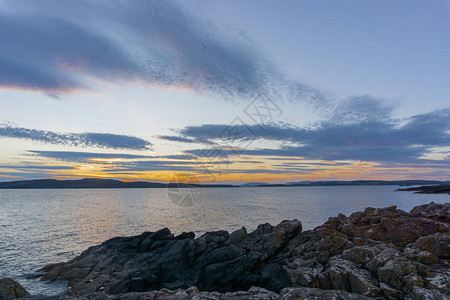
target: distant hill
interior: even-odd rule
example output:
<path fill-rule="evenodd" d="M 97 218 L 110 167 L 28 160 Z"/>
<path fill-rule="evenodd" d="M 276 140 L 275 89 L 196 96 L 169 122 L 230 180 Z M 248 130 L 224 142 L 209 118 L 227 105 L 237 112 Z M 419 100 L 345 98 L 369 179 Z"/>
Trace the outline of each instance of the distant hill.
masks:
<path fill-rule="evenodd" d="M 78 189 L 101 188 L 149 188 L 186 187 L 198 186 L 199 187 L 233 187 L 233 185 L 212 184 L 208 185 L 194 184 L 174 184 L 137 181 L 130 182 L 108 179 L 86 178 L 85 179 L 75 180 L 58 180 L 52 179 L 30 180 L 21 181 L 3 182 L 0 183 L 0 189 Z"/>
<path fill-rule="evenodd" d="M 270 184 L 263 182 L 262 182 L 249 182 L 247 183 L 239 185 L 242 187 L 250 187 L 265 186 Z"/>
<path fill-rule="evenodd" d="M 164 183 L 137 181 L 128 182 L 110 179 L 87 178 L 76 180 L 61 180 L 49 179 L 31 180 L 4 182 L 0 182 L 0 189 L 77 189 L 100 188 L 158 188 L 177 187 L 182 188 L 195 186 L 204 188 L 215 187 L 240 187 L 236 185 L 222 184 L 192 184 L 182 183 L 178 184 L 170 183 Z M 370 186 L 393 185 L 403 186 L 426 185 L 449 184 L 450 181 L 405 180 L 395 181 L 362 180 L 355 181 L 340 181 L 292 182 L 285 184 L 270 184 L 262 182 L 251 182 L 240 185 L 242 187 L 282 187 L 305 186 Z"/>
<path fill-rule="evenodd" d="M 289 182 L 285 184 L 287 185 L 305 185 L 315 182 L 313 181 L 301 181 L 299 182 Z"/>

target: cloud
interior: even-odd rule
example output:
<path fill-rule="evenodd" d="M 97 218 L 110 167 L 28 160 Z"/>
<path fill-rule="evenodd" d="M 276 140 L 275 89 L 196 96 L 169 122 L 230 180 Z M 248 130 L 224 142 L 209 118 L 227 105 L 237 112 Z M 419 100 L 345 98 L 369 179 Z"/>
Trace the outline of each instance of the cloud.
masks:
<path fill-rule="evenodd" d="M 197 158 L 192 155 L 188 154 L 170 155 L 158 156 L 140 155 L 117 153 L 107 153 L 89 152 L 67 151 L 48 151 L 28 150 L 27 152 L 32 156 L 39 156 L 47 158 L 71 162 L 75 162 L 84 163 L 92 161 L 92 159 L 100 159 L 108 160 L 106 159 L 129 160 L 156 159 L 184 160 L 193 160 Z"/>
<path fill-rule="evenodd" d="M 33 170 L 67 170 L 74 169 L 74 167 L 72 166 L 55 166 L 35 165 L 0 165 L 0 169 L 14 169 Z"/>
<path fill-rule="evenodd" d="M 58 160 L 70 162 L 85 163 L 89 162 L 92 159 L 147 159 L 153 156 L 138 155 L 117 153 L 102 153 L 88 152 L 66 151 L 46 151 L 28 150 L 31 156 L 38 156 Z"/>
<path fill-rule="evenodd" d="M 157 138 L 169 141 L 185 143 L 195 143 L 195 140 L 190 138 L 186 138 L 178 136 L 172 136 L 162 135 L 158 135 Z"/>
<path fill-rule="evenodd" d="M 31 172 L 19 172 L 21 173 L 12 172 L 4 173 L 4 175 L 0 177 L 0 182 L 10 181 L 27 180 L 37 179 L 54 178 L 55 174 L 51 172 L 35 172 L 29 171 Z"/>
<path fill-rule="evenodd" d="M 51 144 L 64 145 L 87 147 L 93 147 L 117 149 L 140 150 L 147 150 L 151 148 L 151 143 L 143 139 L 131 136 L 106 133 L 60 133 L 49 131 L 23 128 L 21 127 L 15 127 L 6 123 L 0 124 L 0 137 L 15 138 L 28 140 Z"/>
<path fill-rule="evenodd" d="M 369 103 L 368 107 L 364 106 L 360 99 L 354 99 L 343 104 L 343 108 L 338 107 L 330 119 L 326 120 L 305 128 L 301 128 L 287 124 L 265 124 L 263 130 L 257 125 L 248 125 L 250 131 L 256 132 L 258 139 L 263 140 L 284 142 L 289 144 L 276 149 L 268 148 L 255 149 L 248 147 L 238 151 L 222 147 L 215 152 L 198 149 L 184 151 L 190 154 L 201 156 L 205 153 L 211 156 L 225 156 L 237 154 L 269 156 L 300 157 L 308 159 L 333 160 L 351 160 L 385 162 L 413 163 L 424 162 L 420 157 L 429 152 L 432 147 L 450 147 L 450 108 L 442 109 L 400 120 L 390 117 L 390 109 L 375 101 Z M 229 125 L 220 125 L 206 124 L 199 126 L 189 126 L 178 131 L 183 138 L 220 140 L 218 133 L 226 129 Z M 222 145 L 245 145 L 241 140 L 250 140 L 255 136 L 243 134 L 235 140 L 228 137 L 222 138 Z"/>
<path fill-rule="evenodd" d="M 194 139 L 177 136 L 159 135 L 158 134 L 157 138 L 169 141 L 185 143 L 192 143 L 209 144 L 213 144 L 213 142 L 207 140 L 199 139 Z"/>
<path fill-rule="evenodd" d="M 46 0 L 38 3 L 33 1 L 3 2 L 0 14 L 0 48 L 0 87 L 40 90 L 57 97 L 59 93 L 91 88 L 93 79 L 111 82 L 136 81 L 165 87 L 188 88 L 198 91 L 217 93 L 225 98 L 252 97 L 263 94 L 280 98 L 283 94 L 294 100 L 305 99 L 320 101 L 326 98 L 322 92 L 309 86 L 291 80 L 284 75 L 262 53 L 249 37 L 242 33 L 222 30 L 207 22 L 195 18 L 172 2 L 155 0 L 143 1 L 66 1 Z"/>
<path fill-rule="evenodd" d="M 165 161 L 157 160 L 146 160 L 148 161 L 143 161 L 127 162 L 123 164 L 118 164 L 114 167 L 113 171 L 117 172 L 121 172 L 125 171 L 127 172 L 131 171 L 135 172 L 158 171 L 182 171 L 201 172 L 205 172 L 204 165 L 194 161 L 173 161 L 163 160 Z M 231 163 L 228 161 L 215 161 L 213 165 L 224 165 L 222 169 L 227 168 L 225 167 Z"/>
<path fill-rule="evenodd" d="M 291 162 L 287 161 L 289 162 L 284 162 L 280 164 L 276 164 L 273 166 L 286 167 L 300 167 L 298 166 L 308 167 L 309 165 L 318 166 L 325 166 L 329 167 L 340 166 L 351 165 L 351 163 L 347 162 L 335 162 L 337 163 L 331 162 L 326 163 L 322 162 L 304 162 L 300 161 L 296 162 Z"/>
<path fill-rule="evenodd" d="M 163 158 L 179 160 L 191 160 L 195 159 L 195 156 L 183 154 L 178 154 L 180 155 L 170 155 L 162 156 L 158 156 L 158 158 Z"/>
<path fill-rule="evenodd" d="M 357 124 L 363 122 L 385 122 L 390 120 L 393 107 L 392 105 L 387 105 L 383 99 L 378 99 L 365 95 L 363 96 L 356 96 L 350 97 L 340 102 L 334 109 L 329 117 L 328 122 L 332 124 Z"/>
<path fill-rule="evenodd" d="M 72 163 L 103 163 L 107 164 L 108 172 L 134 172 L 157 171 L 180 171 L 203 172 L 204 168 L 222 166 L 221 169 L 225 168 L 233 162 L 226 160 L 217 161 L 215 160 L 211 163 L 197 160 L 195 156 L 187 154 L 177 155 L 153 156 L 138 155 L 115 153 L 78 152 L 74 151 L 48 151 L 28 150 L 29 156 L 36 156 L 52 160 L 62 161 Z M 34 166 L 27 166 L 23 168 L 34 168 Z M 5 166 L 5 168 L 13 168 L 11 167 Z"/>

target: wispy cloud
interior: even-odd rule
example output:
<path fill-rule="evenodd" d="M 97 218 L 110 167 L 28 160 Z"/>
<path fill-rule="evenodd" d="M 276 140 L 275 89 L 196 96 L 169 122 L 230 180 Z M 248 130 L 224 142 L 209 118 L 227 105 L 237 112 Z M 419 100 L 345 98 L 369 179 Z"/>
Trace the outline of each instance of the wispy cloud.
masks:
<path fill-rule="evenodd" d="M 187 143 L 214 144 L 214 143 L 208 140 L 202 139 L 195 139 L 178 136 L 168 135 L 158 135 L 157 138 L 164 140 L 175 142 Z"/>
<path fill-rule="evenodd" d="M 61 133 L 50 131 L 31 129 L 13 126 L 9 124 L 4 123 L 0 125 L 0 137 L 15 138 L 51 144 L 87 147 L 93 147 L 117 149 L 140 150 L 147 150 L 151 148 L 151 143 L 143 139 L 132 136 L 106 133 L 93 133 L 89 132 L 85 133 Z"/>
<path fill-rule="evenodd" d="M 70 170 L 75 168 L 72 166 L 56 166 L 36 165 L 0 165 L 0 169 L 9 169 L 28 170 Z"/>
<path fill-rule="evenodd" d="M 48 0 L 37 3 L 33 1 L 5 2 L 0 13 L 0 46 L 2 50 L 0 57 L 0 86 L 11 88 L 41 90 L 54 95 L 76 89 L 90 89 L 92 78 L 111 82 L 136 81 L 166 87 L 187 88 L 199 91 L 216 93 L 226 98 L 252 97 L 263 94 L 299 100 L 322 101 L 326 98 L 322 92 L 307 85 L 290 80 L 271 63 L 246 34 L 219 29 L 206 21 L 199 20 L 182 9 L 173 2 L 152 0 L 146 1 L 56 1 Z"/>
<path fill-rule="evenodd" d="M 89 164 L 106 164 L 105 168 L 110 172 L 122 173 L 125 172 L 138 172 L 161 171 L 183 171 L 196 172 L 201 170 L 202 165 L 191 155 L 178 155 L 156 156 L 134 155 L 130 154 L 112 153 L 79 152 L 73 151 L 39 151 L 29 150 L 28 152 L 31 157 L 35 156 L 47 159 L 50 161 L 61 161 L 66 163 Z M 35 166 L 6 166 L 5 164 L 4 168 L 25 169 L 33 169 Z M 214 161 L 214 165 L 229 165 L 230 161 Z M 43 165 L 41 169 L 52 169 L 52 167 L 47 168 Z M 59 167 L 54 168 L 59 170 Z"/>
<path fill-rule="evenodd" d="M 188 154 L 174 155 L 157 156 L 141 155 L 118 153 L 85 152 L 73 151 L 48 151 L 32 150 L 28 150 L 28 154 L 31 156 L 38 156 L 50 159 L 71 162 L 83 163 L 92 162 L 92 159 L 105 160 L 109 159 L 124 160 L 140 160 L 159 159 L 182 160 L 192 160 L 196 157 Z"/>

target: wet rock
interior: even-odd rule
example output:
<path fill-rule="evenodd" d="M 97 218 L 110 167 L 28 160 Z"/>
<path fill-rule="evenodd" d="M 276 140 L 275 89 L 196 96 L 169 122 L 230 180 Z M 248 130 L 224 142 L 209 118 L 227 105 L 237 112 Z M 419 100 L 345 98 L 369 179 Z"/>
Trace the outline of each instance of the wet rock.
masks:
<path fill-rule="evenodd" d="M 10 278 L 4 278 L 0 279 L 0 300 L 7 300 L 26 297 L 27 296 L 29 296 L 29 293 L 17 282 Z"/>

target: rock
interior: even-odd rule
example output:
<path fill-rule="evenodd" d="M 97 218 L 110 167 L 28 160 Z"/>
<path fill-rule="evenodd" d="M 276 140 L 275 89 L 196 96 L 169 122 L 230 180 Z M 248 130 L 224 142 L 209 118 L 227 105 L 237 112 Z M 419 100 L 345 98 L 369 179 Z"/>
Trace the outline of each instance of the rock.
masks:
<path fill-rule="evenodd" d="M 196 239 L 192 232 L 175 236 L 166 228 L 156 232 L 147 232 L 135 237 L 115 238 L 85 251 L 78 257 L 66 263 L 50 265 L 44 268 L 44 279 L 68 280 L 73 291 L 80 295 L 86 295 L 95 290 L 103 289 L 109 297 L 120 297 L 115 299 L 139 299 L 145 297 L 152 299 L 179 297 L 189 299 L 220 299 L 229 297 L 239 299 L 252 299 L 257 295 L 249 290 L 252 286 L 258 286 L 279 294 L 281 299 L 304 296 L 309 299 L 329 298 L 342 299 L 363 299 L 367 297 L 394 299 L 425 299 L 439 296 L 450 297 L 449 281 L 450 267 L 450 244 L 448 216 L 450 204 L 429 204 L 414 208 L 410 213 L 398 209 L 394 206 L 385 208 L 368 208 L 347 217 L 341 214 L 313 230 L 303 232 L 300 221 L 282 221 L 279 225 L 262 224 L 249 234 L 244 227 L 230 234 L 224 231 L 209 232 Z M 193 285 L 199 288 L 188 292 Z M 267 299 L 276 295 L 271 293 Z"/>
<path fill-rule="evenodd" d="M 449 297 L 448 293 L 445 294 L 433 289 L 427 289 L 420 287 L 414 287 L 411 292 L 410 294 L 413 299 L 439 299 L 449 299 Z"/>
<path fill-rule="evenodd" d="M 355 246 L 351 248 L 344 251 L 343 250 L 342 257 L 345 259 L 361 266 L 365 266 L 370 260 L 378 254 L 374 248 L 369 246 Z"/>
<path fill-rule="evenodd" d="M 403 299 L 403 293 L 400 291 L 396 289 L 395 289 L 387 284 L 382 282 L 380 285 L 381 295 L 383 297 L 387 299 Z"/>
<path fill-rule="evenodd" d="M 446 232 L 437 233 L 425 236 L 418 239 L 414 242 L 413 247 L 418 249 L 427 251 L 427 252 L 431 253 L 440 258 L 446 259 L 450 259 L 450 233 Z"/>
<path fill-rule="evenodd" d="M 297 299 L 318 299 L 316 300 L 323 299 L 337 299 L 348 300 L 352 299 L 357 300 L 362 300 L 371 299 L 371 298 L 356 294 L 352 293 L 345 292 L 340 290 L 323 290 L 315 288 L 308 288 L 303 287 L 299 288 L 287 288 L 283 289 L 280 293 L 280 299 L 292 300 Z"/>
<path fill-rule="evenodd" d="M 55 297 L 54 300 L 86 300 L 90 299 L 101 300 L 164 300 L 172 299 L 201 300 L 205 300 L 209 299 L 214 300 L 281 300 L 314 299 L 334 299 L 365 300 L 370 298 L 360 295 L 337 290 L 323 290 L 315 288 L 295 287 L 283 289 L 279 294 L 274 293 L 265 289 L 257 287 L 252 287 L 247 291 L 239 291 L 223 293 L 215 292 L 205 292 L 199 291 L 195 286 L 185 290 L 180 289 L 176 290 L 161 289 L 161 290 L 138 293 L 134 292 L 116 295 L 108 295 L 101 293 L 90 294 L 81 298 L 66 296 Z"/>
<path fill-rule="evenodd" d="M 442 184 L 438 185 L 434 185 L 430 186 L 429 185 L 418 187 L 408 188 L 402 189 L 398 189 L 398 191 L 415 191 L 415 193 L 424 194 L 450 194 L 450 184 Z"/>
<path fill-rule="evenodd" d="M 247 231 L 246 231 L 245 227 L 242 227 L 241 229 L 231 233 L 227 241 L 227 244 L 236 244 L 248 237 Z"/>
<path fill-rule="evenodd" d="M 319 278 L 319 286 L 324 289 L 342 289 L 367 296 L 372 297 L 380 296 L 380 291 L 375 280 L 370 275 L 369 271 L 359 268 L 353 262 L 338 258 L 332 258 L 329 262 L 324 273 Z"/>
<path fill-rule="evenodd" d="M 27 296 L 29 296 L 29 293 L 17 282 L 10 278 L 4 278 L 0 279 L 0 300 L 7 300 L 26 297 Z"/>
<path fill-rule="evenodd" d="M 200 291 L 195 287 L 191 287 L 185 290 L 180 289 L 174 290 L 164 289 L 140 293 L 134 292 L 116 295 L 108 295 L 100 293 L 89 294 L 81 299 L 86 300 L 90 299 L 101 300 L 154 300 L 158 299 L 163 300 L 173 299 L 200 300 L 204 300 L 208 299 L 215 300 L 227 299 L 228 300 L 232 299 L 241 300 L 254 300 L 258 299 L 267 300 L 273 300 L 280 299 L 279 295 L 262 288 L 256 287 L 252 287 L 247 291 L 240 291 L 223 293 L 215 292 L 204 292 Z M 81 300 L 78 298 L 63 296 L 55 298 L 55 300 Z M 284 300 L 289 298 L 280 298 Z"/>
<path fill-rule="evenodd" d="M 426 204 L 414 207 L 410 212 L 411 215 L 415 217 L 423 217 L 427 218 L 446 223 L 450 223 L 450 206 L 447 204 L 437 204 L 433 202 L 429 203 L 431 204 Z"/>
<path fill-rule="evenodd" d="M 393 259 L 390 259 L 382 266 L 377 269 L 377 276 L 381 282 L 383 282 L 397 289 L 401 290 L 405 284 L 404 280 L 407 275 L 416 273 L 417 267 L 408 260 L 401 257 Z"/>
<path fill-rule="evenodd" d="M 403 251 L 404 256 L 410 260 L 412 260 L 417 261 L 421 263 L 430 265 L 437 264 L 439 260 L 437 256 L 427 251 L 423 251 L 419 249 L 415 248 L 411 248 L 407 247 Z"/>
<path fill-rule="evenodd" d="M 429 274 L 429 276 L 425 278 L 427 285 L 433 289 L 437 290 L 442 293 L 447 293 L 450 289 L 450 272 L 447 272 L 447 274 L 437 274 L 435 273 Z"/>

